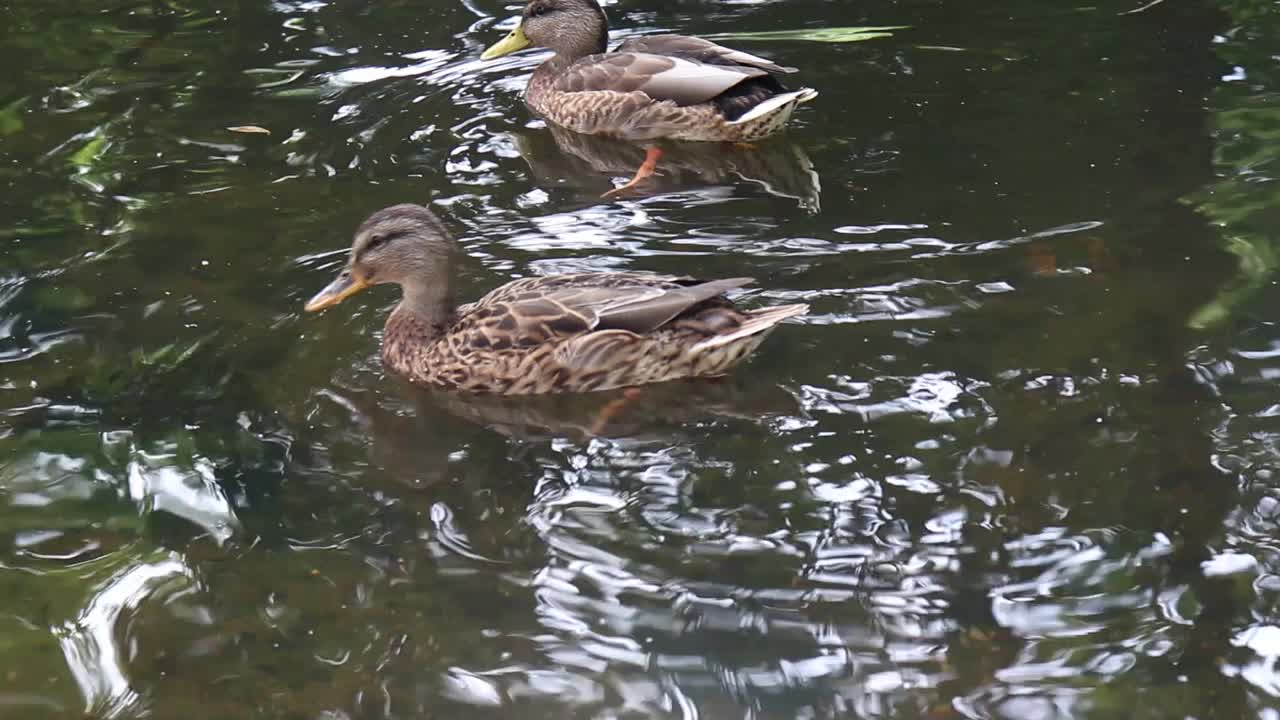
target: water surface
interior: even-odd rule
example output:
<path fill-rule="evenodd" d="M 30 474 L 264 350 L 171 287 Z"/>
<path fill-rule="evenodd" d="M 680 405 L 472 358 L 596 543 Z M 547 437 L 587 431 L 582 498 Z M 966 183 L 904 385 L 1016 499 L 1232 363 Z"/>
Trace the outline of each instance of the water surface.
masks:
<path fill-rule="evenodd" d="M 0 290 L 0 715 L 27 718 L 819 717 L 980 718 L 1280 717 L 1280 476 L 1280 340 L 1274 169 L 1280 12 L 1252 0 L 1059 2 L 629 2 L 608 6 L 617 37 L 643 30 L 710 33 L 857 25 L 910 25 L 890 38 L 861 43 L 741 42 L 744 48 L 802 68 L 801 81 L 822 91 L 783 135 L 756 148 L 669 153 L 662 177 L 618 202 L 597 197 L 626 177 L 642 151 L 558 133 L 531 119 L 518 98 L 537 53 L 480 64 L 479 51 L 500 36 L 515 8 L 475 2 L 60 2 L 9 0 L 0 14 Z M 813 314 L 779 330 L 744 369 L 726 381 L 654 388 L 597 434 L 590 423 L 609 397 L 479 402 L 414 392 L 380 370 L 376 340 L 395 293 L 378 289 L 315 317 L 300 306 L 339 266 L 352 229 L 370 211 L 395 202 L 433 203 L 460 239 L 464 298 L 515 277 L 583 269 L 630 269 L 760 278 L 747 304 L 810 302 Z"/>

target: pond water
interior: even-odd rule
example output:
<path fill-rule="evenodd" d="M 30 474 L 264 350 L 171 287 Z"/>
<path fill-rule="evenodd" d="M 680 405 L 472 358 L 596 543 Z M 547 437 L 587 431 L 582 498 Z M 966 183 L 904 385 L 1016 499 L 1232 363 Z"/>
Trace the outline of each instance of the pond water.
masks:
<path fill-rule="evenodd" d="M 909 26 L 867 42 L 725 41 L 803 69 L 798 78 L 821 92 L 783 135 L 755 147 L 675 150 L 641 191 L 609 202 L 598 196 L 630 175 L 643 150 L 554 132 L 530 118 L 519 97 L 538 52 L 480 63 L 517 8 L 478 0 L 7 1 L 0 12 L 0 280 L 0 716 L 20 718 L 1169 718 L 1280 717 L 1280 292 L 1270 274 L 1279 260 L 1280 5 L 1259 0 L 956 1 L 627 1 L 608 6 L 616 37 L 659 30 L 706 34 L 874 25 Z M 729 380 L 651 388 L 596 434 L 589 427 L 610 396 L 503 402 L 416 393 L 380 369 L 376 343 L 396 293 L 380 288 L 317 316 L 300 308 L 341 263 L 354 226 L 371 211 L 394 202 L 432 203 L 460 239 L 464 298 L 516 277 L 583 269 L 632 269 L 760 279 L 747 305 L 810 302 L 812 315 L 784 326 Z"/>

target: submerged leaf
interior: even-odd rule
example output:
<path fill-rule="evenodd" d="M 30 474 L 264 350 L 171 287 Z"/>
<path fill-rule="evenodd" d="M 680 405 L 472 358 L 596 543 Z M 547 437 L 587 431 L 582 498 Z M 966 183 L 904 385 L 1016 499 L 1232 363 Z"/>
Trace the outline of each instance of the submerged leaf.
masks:
<path fill-rule="evenodd" d="M 21 97 L 0 109 L 0 136 L 14 134 L 23 130 L 24 124 L 21 113 L 27 101 L 28 97 Z"/>
<path fill-rule="evenodd" d="M 108 142 L 105 134 L 96 132 L 87 143 L 69 157 L 68 162 L 73 166 L 86 170 L 92 167 L 92 166 Z"/>
<path fill-rule="evenodd" d="M 1218 324 L 1227 319 L 1235 307 L 1246 300 L 1265 284 L 1280 263 L 1280 250 L 1271 238 L 1234 236 L 1226 238 L 1225 249 L 1238 257 L 1239 269 L 1237 276 L 1208 303 L 1196 310 L 1188 321 L 1188 325 L 1194 329 L 1203 330 Z"/>
<path fill-rule="evenodd" d="M 911 26 L 852 26 L 850 27 L 818 28 L 791 30 L 723 33 L 705 36 L 714 39 L 751 40 L 796 40 L 831 43 L 842 43 L 855 42 L 892 36 L 893 31 L 907 29 Z"/>

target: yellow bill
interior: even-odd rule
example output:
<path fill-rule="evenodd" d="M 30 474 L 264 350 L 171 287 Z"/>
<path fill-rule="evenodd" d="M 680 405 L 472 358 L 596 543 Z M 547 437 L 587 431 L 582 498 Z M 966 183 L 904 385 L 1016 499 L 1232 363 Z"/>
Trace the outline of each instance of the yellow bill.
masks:
<path fill-rule="evenodd" d="M 356 276 L 348 269 L 344 269 L 335 279 L 307 302 L 303 309 L 309 312 L 317 311 L 337 304 L 346 298 L 365 289 L 368 285 L 363 279 Z"/>
<path fill-rule="evenodd" d="M 523 26 L 523 19 L 504 39 L 487 48 L 481 56 L 481 60 L 489 60 L 511 54 L 530 46 L 530 42 L 524 33 Z"/>

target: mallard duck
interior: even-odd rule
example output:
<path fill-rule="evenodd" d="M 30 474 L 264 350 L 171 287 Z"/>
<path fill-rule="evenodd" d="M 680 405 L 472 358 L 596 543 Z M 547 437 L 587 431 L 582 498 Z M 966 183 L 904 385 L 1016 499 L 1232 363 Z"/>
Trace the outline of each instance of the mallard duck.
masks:
<path fill-rule="evenodd" d="M 355 234 L 348 262 L 336 278 L 305 305 L 309 312 L 329 307 L 373 284 L 400 284 L 404 297 L 386 320 L 381 350 L 384 366 L 415 383 L 449 390 L 516 395 L 603 390 L 685 378 L 721 375 L 748 356 L 781 320 L 807 312 L 808 305 L 794 304 L 751 310 L 739 310 L 723 294 L 753 282 L 748 278 L 701 281 L 693 278 L 637 272 L 575 273 L 520 279 L 498 287 L 471 304 L 455 305 L 452 283 L 455 243 L 440 220 L 425 207 L 405 203 L 380 210 L 364 221 Z"/>
<path fill-rule="evenodd" d="M 528 47 L 546 47 L 555 53 L 533 72 L 524 99 L 536 115 L 580 133 L 607 135 L 632 140 L 674 140 L 749 142 L 779 131 L 786 124 L 796 106 L 818 96 L 811 88 L 787 91 L 773 74 L 796 72 L 763 58 L 694 37 L 668 34 L 639 37 L 622 42 L 613 52 L 606 52 L 608 22 L 597 0 L 532 0 L 525 7 L 518 25 L 503 39 L 481 54 L 484 60 L 500 57 Z M 608 194 L 625 191 L 652 174 L 662 151 L 653 145 L 632 181 Z"/>

